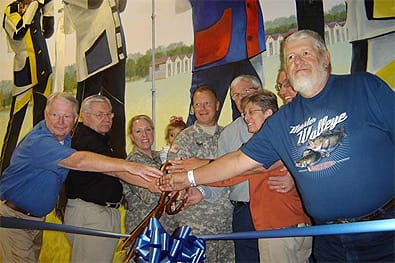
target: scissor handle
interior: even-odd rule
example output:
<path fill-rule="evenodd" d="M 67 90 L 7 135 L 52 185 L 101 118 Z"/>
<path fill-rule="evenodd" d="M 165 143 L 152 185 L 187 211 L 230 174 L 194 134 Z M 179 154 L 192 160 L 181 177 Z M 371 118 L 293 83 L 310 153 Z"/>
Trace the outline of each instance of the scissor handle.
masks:
<path fill-rule="evenodd" d="M 180 193 L 179 191 L 174 194 L 175 195 L 170 196 L 167 202 L 166 203 L 165 210 L 168 215 L 174 215 L 181 211 L 183 207 L 186 202 L 186 199 L 183 199 L 182 202 L 177 205 L 177 201 L 180 195 Z M 166 174 L 166 167 L 170 166 L 171 164 L 168 162 L 167 162 L 162 165 L 161 170 L 162 171 Z M 165 192 L 167 197 L 168 196 L 169 196 L 171 192 Z"/>
<path fill-rule="evenodd" d="M 125 257 L 124 262 L 129 262 L 135 255 L 134 247 L 138 237 L 144 230 L 149 224 L 151 218 L 154 217 L 158 219 L 160 218 L 165 210 L 168 215 L 173 215 L 179 212 L 182 208 L 186 200 L 183 200 L 181 204 L 180 204 L 174 209 L 173 209 L 179 195 L 179 192 L 170 197 L 169 196 L 170 192 L 162 192 L 157 204 L 151 211 L 139 224 L 130 234 L 130 236 L 123 242 L 122 246 L 122 250 L 126 249 L 126 247 L 131 246 L 127 254 L 127 257 Z M 163 164 L 161 168 L 162 172 L 166 173 L 166 167 L 172 164 L 168 163 Z"/>
<path fill-rule="evenodd" d="M 144 230 L 149 224 L 151 218 L 154 217 L 158 219 L 161 217 L 165 209 L 167 196 L 168 196 L 168 193 L 164 192 L 162 192 L 157 204 L 151 211 L 134 229 L 130 234 L 130 236 L 123 242 L 121 250 L 122 249 L 123 250 L 130 246 L 130 248 L 127 254 L 127 256 L 124 260 L 125 262 L 129 262 L 134 256 L 135 255 L 134 248 L 136 241 L 138 237 Z M 165 169 L 168 165 L 169 164 L 164 164 L 161 168 L 162 172 L 166 171 Z"/>
<path fill-rule="evenodd" d="M 172 195 L 166 203 L 165 210 L 168 215 L 174 215 L 180 212 L 184 206 L 184 203 L 185 205 L 187 199 L 183 199 L 181 203 L 177 204 L 178 197 L 180 196 L 180 192 L 177 192 L 173 195 Z M 168 196 L 170 192 L 166 192 L 167 194 Z"/>

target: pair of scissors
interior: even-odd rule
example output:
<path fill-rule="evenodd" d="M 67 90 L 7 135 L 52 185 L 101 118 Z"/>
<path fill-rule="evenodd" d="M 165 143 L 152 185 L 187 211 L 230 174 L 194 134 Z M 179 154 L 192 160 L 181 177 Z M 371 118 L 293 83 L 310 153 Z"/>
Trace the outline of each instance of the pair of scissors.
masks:
<path fill-rule="evenodd" d="M 165 212 L 169 215 L 174 215 L 181 211 L 187 199 L 184 199 L 180 202 L 178 199 L 180 195 L 180 192 L 177 192 L 171 195 L 171 192 L 162 192 L 157 204 L 151 211 L 130 234 L 130 236 L 123 242 L 121 250 L 127 249 L 125 248 L 130 247 L 129 251 L 128 251 L 124 261 L 129 262 L 135 255 L 134 247 L 137 239 L 140 234 L 144 231 L 146 227 L 148 227 L 150 219 L 154 217 L 158 219 L 162 216 L 163 212 Z M 162 164 L 161 170 L 165 175 L 167 167 L 172 164 L 168 163 Z"/>

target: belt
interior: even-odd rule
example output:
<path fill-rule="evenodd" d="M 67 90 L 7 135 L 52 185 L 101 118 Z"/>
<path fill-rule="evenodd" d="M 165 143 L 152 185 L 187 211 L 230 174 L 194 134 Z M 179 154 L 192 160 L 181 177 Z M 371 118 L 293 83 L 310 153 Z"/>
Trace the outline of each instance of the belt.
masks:
<path fill-rule="evenodd" d="M 33 217 L 39 217 L 31 214 L 32 213 L 27 212 L 23 209 L 18 207 L 14 204 L 11 202 L 7 200 L 3 202 L 5 203 L 4 204 L 10 208 L 25 215 Z"/>
<path fill-rule="evenodd" d="M 103 205 L 106 207 L 118 209 L 122 204 L 121 202 L 114 203 L 108 202 L 107 202 Z"/>
<path fill-rule="evenodd" d="M 301 227 L 310 226 L 310 224 L 304 223 L 298 223 L 300 224 L 296 224 L 289 226 L 283 228 L 294 228 Z"/>
<path fill-rule="evenodd" d="M 248 206 L 249 204 L 249 202 L 240 201 L 230 200 L 231 204 L 234 206 Z"/>
<path fill-rule="evenodd" d="M 121 205 L 125 205 L 124 206 L 127 211 L 128 208 L 128 204 L 126 199 L 123 194 L 120 201 L 115 203 L 109 202 L 105 202 L 104 206 L 107 207 L 113 208 L 117 209 L 121 207 Z"/>
<path fill-rule="evenodd" d="M 388 202 L 382 207 L 378 209 L 374 212 L 366 216 L 358 218 L 344 219 L 338 219 L 331 221 L 327 222 L 327 224 L 338 224 L 355 222 L 368 221 L 374 220 L 380 217 L 385 212 L 390 210 L 395 207 L 395 198 L 392 199 L 392 200 Z"/>

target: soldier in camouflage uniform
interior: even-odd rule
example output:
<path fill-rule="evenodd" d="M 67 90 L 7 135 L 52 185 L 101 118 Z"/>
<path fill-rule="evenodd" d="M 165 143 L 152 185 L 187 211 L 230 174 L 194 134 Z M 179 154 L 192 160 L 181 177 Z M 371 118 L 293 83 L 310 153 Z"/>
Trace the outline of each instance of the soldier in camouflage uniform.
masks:
<path fill-rule="evenodd" d="M 151 118 L 145 115 L 137 115 L 131 119 L 128 129 L 129 136 L 134 145 L 133 151 L 126 157 L 128 161 L 144 163 L 154 167 L 160 169 L 161 165 L 160 153 L 151 149 L 154 139 L 154 127 Z M 127 233 L 131 233 L 134 229 L 157 204 L 160 197 L 160 193 L 151 193 L 148 189 L 123 182 L 124 195 L 128 205 L 126 216 L 126 229 Z M 167 231 L 173 231 L 174 226 L 169 226 L 166 219 L 168 219 L 167 215 L 163 214 L 160 221 Z M 152 184 L 156 184 L 154 180 Z"/>
<path fill-rule="evenodd" d="M 214 159 L 217 155 L 217 144 L 220 133 L 223 128 L 216 123 L 216 113 L 219 107 L 219 103 L 214 92 L 208 86 L 202 86 L 195 91 L 193 98 L 193 107 L 195 116 L 197 120 L 193 125 L 185 129 L 178 134 L 169 151 L 168 160 L 185 159 L 193 157 L 197 157 L 201 159 Z M 174 222 L 179 226 L 187 225 L 191 227 L 193 235 L 212 234 L 231 232 L 231 223 L 232 207 L 228 199 L 229 192 L 211 187 L 203 186 L 199 186 L 190 190 L 190 195 L 199 195 L 201 200 L 204 196 L 204 199 L 195 205 L 189 207 L 185 210 L 176 215 L 172 216 Z M 206 253 L 207 257 L 206 262 L 234 262 L 234 249 L 232 241 L 220 241 L 208 241 L 206 244 Z M 222 193 L 218 197 L 212 198 L 218 192 Z M 216 200 L 210 203 L 205 199 Z"/>

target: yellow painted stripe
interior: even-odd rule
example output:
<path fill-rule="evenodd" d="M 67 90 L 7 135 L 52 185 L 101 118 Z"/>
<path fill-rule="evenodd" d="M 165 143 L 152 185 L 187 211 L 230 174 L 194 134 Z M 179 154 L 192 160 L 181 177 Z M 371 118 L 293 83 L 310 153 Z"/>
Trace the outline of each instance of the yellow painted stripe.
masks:
<path fill-rule="evenodd" d="M 37 68 L 36 61 L 35 52 L 32 39 L 31 36 L 31 29 L 29 28 L 26 34 L 24 39 L 27 51 L 29 55 L 30 67 L 31 76 L 32 80 L 32 85 L 36 85 L 38 83 L 37 76 Z"/>
<path fill-rule="evenodd" d="M 52 76 L 53 76 L 51 73 L 48 79 L 46 87 L 44 91 L 44 95 L 47 99 L 48 97 L 52 92 Z"/>
<path fill-rule="evenodd" d="M 395 60 L 393 60 L 388 64 L 386 65 L 377 72 L 376 74 L 381 78 L 393 89 L 395 89 Z"/>
<path fill-rule="evenodd" d="M 27 105 L 32 98 L 33 92 L 32 94 L 32 89 L 29 89 L 29 90 L 17 96 L 15 103 L 14 111 L 13 113 L 14 115 L 18 112 L 26 105 Z"/>

